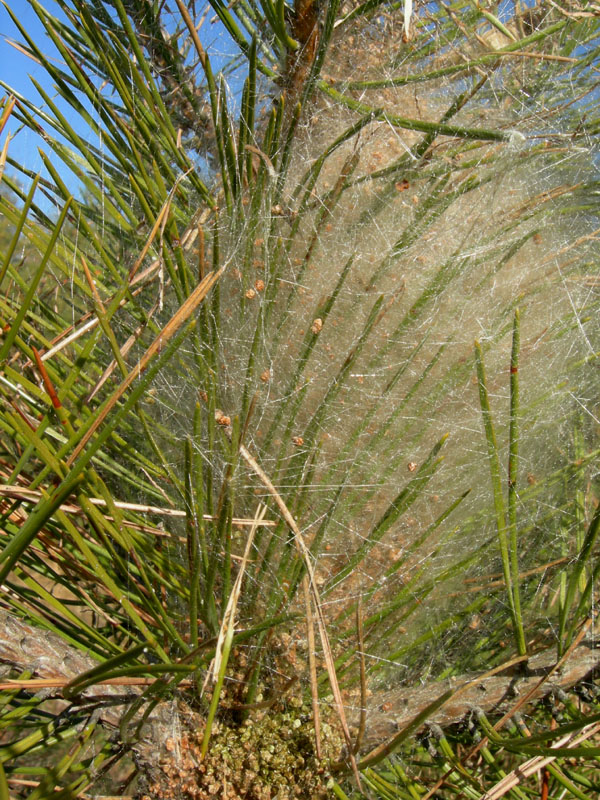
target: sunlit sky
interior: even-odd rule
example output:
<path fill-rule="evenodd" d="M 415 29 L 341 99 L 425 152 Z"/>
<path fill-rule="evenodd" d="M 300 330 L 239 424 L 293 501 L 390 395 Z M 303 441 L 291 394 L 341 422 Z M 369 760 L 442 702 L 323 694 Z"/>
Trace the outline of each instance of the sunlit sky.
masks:
<path fill-rule="evenodd" d="M 43 67 L 14 47 L 10 41 L 22 42 L 24 38 L 6 8 L 0 4 L 0 79 L 2 83 L 0 96 L 10 89 L 43 108 L 44 102 L 33 85 L 32 79 L 38 82 L 52 99 L 57 93 Z M 40 137 L 19 125 L 16 119 L 11 119 L 1 136 L 0 147 L 4 144 L 6 134 L 11 135 L 8 153 L 9 158 L 35 173 L 44 171 L 40 148 L 48 153 L 49 149 Z M 26 0 L 8 0 L 9 6 L 26 31 L 46 55 L 61 61 L 60 56 L 51 42 L 30 3 Z M 199 31 L 204 44 L 209 47 L 214 56 L 213 67 L 217 69 L 231 54 L 231 48 L 228 54 L 218 52 L 231 45 L 220 24 L 211 24 L 211 20 Z M 59 104 L 69 122 L 78 133 L 86 134 L 86 126 L 65 103 Z M 65 19 L 56 3 L 51 0 L 42 0 L 42 5 L 61 20 Z M 77 180 L 62 168 L 62 176 L 70 190 L 76 195 L 78 186 Z M 6 170 L 11 174 L 10 165 Z"/>
<path fill-rule="evenodd" d="M 33 78 L 52 97 L 57 94 L 43 67 L 14 47 L 10 41 L 23 42 L 23 37 L 4 6 L 0 5 L 0 72 L 3 93 L 7 91 L 7 87 L 31 101 L 43 107 L 43 102 L 32 82 Z M 8 153 L 9 157 L 35 173 L 44 170 L 39 148 L 49 152 L 42 139 L 27 129 L 21 127 L 14 118 L 9 123 L 2 136 L 2 143 L 8 131 L 11 136 Z M 47 36 L 35 12 L 26 0 L 9 0 L 8 4 L 20 23 L 46 54 L 51 57 L 59 58 L 58 54 Z M 69 175 L 65 175 L 65 179 L 71 191 L 77 191 L 77 181 Z M 45 6 L 57 16 L 63 18 L 55 3 L 46 2 Z M 73 113 L 68 120 L 77 128 L 78 121 Z"/>

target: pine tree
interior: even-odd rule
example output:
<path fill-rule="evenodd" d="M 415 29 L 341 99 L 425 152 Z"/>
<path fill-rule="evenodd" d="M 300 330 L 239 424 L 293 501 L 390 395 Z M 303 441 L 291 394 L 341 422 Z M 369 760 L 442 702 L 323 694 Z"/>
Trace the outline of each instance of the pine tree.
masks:
<path fill-rule="evenodd" d="M 94 792 L 153 798 L 362 796 L 368 789 L 381 797 L 500 797 L 517 765 L 524 793 L 552 787 L 570 797 L 593 797 L 594 766 L 584 759 L 597 705 L 591 693 L 579 709 L 565 690 L 581 691 L 599 661 L 592 642 L 596 568 L 598 419 L 597 132 L 598 11 L 593 3 L 405 4 L 213 1 L 205 12 L 182 0 L 59 0 L 57 14 L 30 0 L 60 58 L 49 57 L 8 8 L 25 52 L 42 64 L 57 89 L 54 97 L 38 86 L 39 104 L 6 88 L 1 127 L 10 119 L 44 139 L 45 176 L 33 176 L 4 149 L 0 206 L 13 236 L 2 254 L 0 572 L 5 593 L 0 612 L 0 660 L 8 665 L 0 779 L 4 796 L 43 798 Z M 529 764 L 560 736 L 559 767 Z M 25 276 L 12 253 L 25 245 L 39 253 Z M 461 757 L 487 736 L 486 767 Z M 557 728 L 544 698 L 555 692 L 566 721 Z M 508 709 L 514 729 L 491 728 Z M 77 197 L 68 189 L 67 170 L 81 182 Z M 570 746 L 583 763 L 576 775 L 568 758 Z M 533 738 L 517 714 L 528 709 Z M 510 694 L 518 679 L 523 703 Z"/>

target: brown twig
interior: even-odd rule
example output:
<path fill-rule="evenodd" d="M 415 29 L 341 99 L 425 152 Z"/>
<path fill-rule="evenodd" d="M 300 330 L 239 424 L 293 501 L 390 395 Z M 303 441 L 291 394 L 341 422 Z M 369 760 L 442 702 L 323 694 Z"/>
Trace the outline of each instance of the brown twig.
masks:
<path fill-rule="evenodd" d="M 38 351 L 35 347 L 32 347 L 32 351 L 35 359 L 37 368 L 44 384 L 46 391 L 51 400 L 52 404 L 55 409 L 61 409 L 62 404 L 51 381 L 44 364 Z"/>

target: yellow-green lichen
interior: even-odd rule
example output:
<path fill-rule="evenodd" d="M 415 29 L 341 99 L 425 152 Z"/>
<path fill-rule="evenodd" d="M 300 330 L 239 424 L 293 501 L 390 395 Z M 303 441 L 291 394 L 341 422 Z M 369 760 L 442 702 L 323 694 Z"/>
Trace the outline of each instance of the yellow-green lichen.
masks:
<path fill-rule="evenodd" d="M 200 758 L 204 724 L 199 715 L 189 713 L 179 737 L 167 737 L 152 777 L 139 795 L 140 800 L 201 800 L 216 797 L 232 800 L 288 800 L 325 797 L 330 778 L 326 765 L 339 756 L 344 741 L 334 725 L 323 723 L 322 760 L 316 759 L 313 721 L 309 708 L 301 707 L 275 711 L 271 709 L 254 715 L 240 725 L 230 721 L 214 722 L 209 750 L 204 759 Z"/>

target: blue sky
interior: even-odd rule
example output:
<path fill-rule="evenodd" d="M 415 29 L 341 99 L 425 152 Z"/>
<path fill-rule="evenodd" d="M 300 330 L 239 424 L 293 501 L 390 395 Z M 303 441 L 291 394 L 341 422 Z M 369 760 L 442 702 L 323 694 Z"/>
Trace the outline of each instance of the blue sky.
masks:
<path fill-rule="evenodd" d="M 44 78 L 43 68 L 12 47 L 5 39 L 20 39 L 20 33 L 2 4 L 0 10 L 0 60 L 2 80 L 8 83 L 21 93 L 26 94 L 30 92 L 31 88 L 29 73 L 42 82 Z M 40 41 L 44 36 L 43 28 L 36 15 L 29 5 L 25 0 L 12 0 L 9 4 L 12 10 L 30 34 Z"/>
<path fill-rule="evenodd" d="M 43 67 L 12 46 L 8 40 L 22 41 L 22 36 L 4 6 L 0 4 L 0 77 L 3 83 L 8 85 L 18 93 L 37 104 L 43 103 L 31 81 L 32 76 L 51 97 L 56 93 Z M 41 138 L 25 128 L 21 128 L 15 120 L 10 120 L 2 138 L 3 142 L 7 131 L 13 136 L 9 146 L 9 157 L 36 173 L 43 170 L 43 165 L 39 150 L 49 151 Z M 57 58 L 58 55 L 37 16 L 26 0 L 8 0 L 8 4 L 28 33 L 48 56 Z M 55 16 L 62 17 L 55 3 L 45 1 L 45 5 Z M 76 192 L 78 183 L 70 176 L 65 176 L 70 189 Z M 83 126 L 72 113 L 68 119 L 75 127 L 79 122 L 79 129 L 83 131 Z M 2 86 L 2 95 L 7 90 Z"/>
<path fill-rule="evenodd" d="M 43 67 L 12 46 L 8 40 L 22 41 L 22 36 L 4 6 L 0 4 L 0 80 L 18 93 L 42 107 L 44 102 L 31 82 L 32 76 L 52 98 L 56 93 Z M 9 145 L 9 157 L 36 173 L 44 170 L 39 150 L 50 151 L 41 138 L 26 128 L 21 128 L 13 118 L 5 129 L 0 146 L 4 142 L 7 131 L 14 136 Z M 37 16 L 27 0 L 8 0 L 8 4 L 21 23 L 47 56 L 61 60 Z M 204 45 L 210 49 L 214 69 L 218 69 L 235 49 L 221 25 L 208 22 L 199 30 Z M 86 125 L 62 102 L 60 106 L 68 120 L 78 133 L 86 134 Z M 41 0 L 41 4 L 59 19 L 65 19 L 54 0 Z M 76 195 L 78 187 L 77 180 L 62 168 L 62 176 L 70 190 Z M 0 96 L 7 90 L 2 87 L 0 91 Z M 55 157 L 53 163 L 61 164 Z M 47 210 L 46 204 L 40 204 Z"/>

